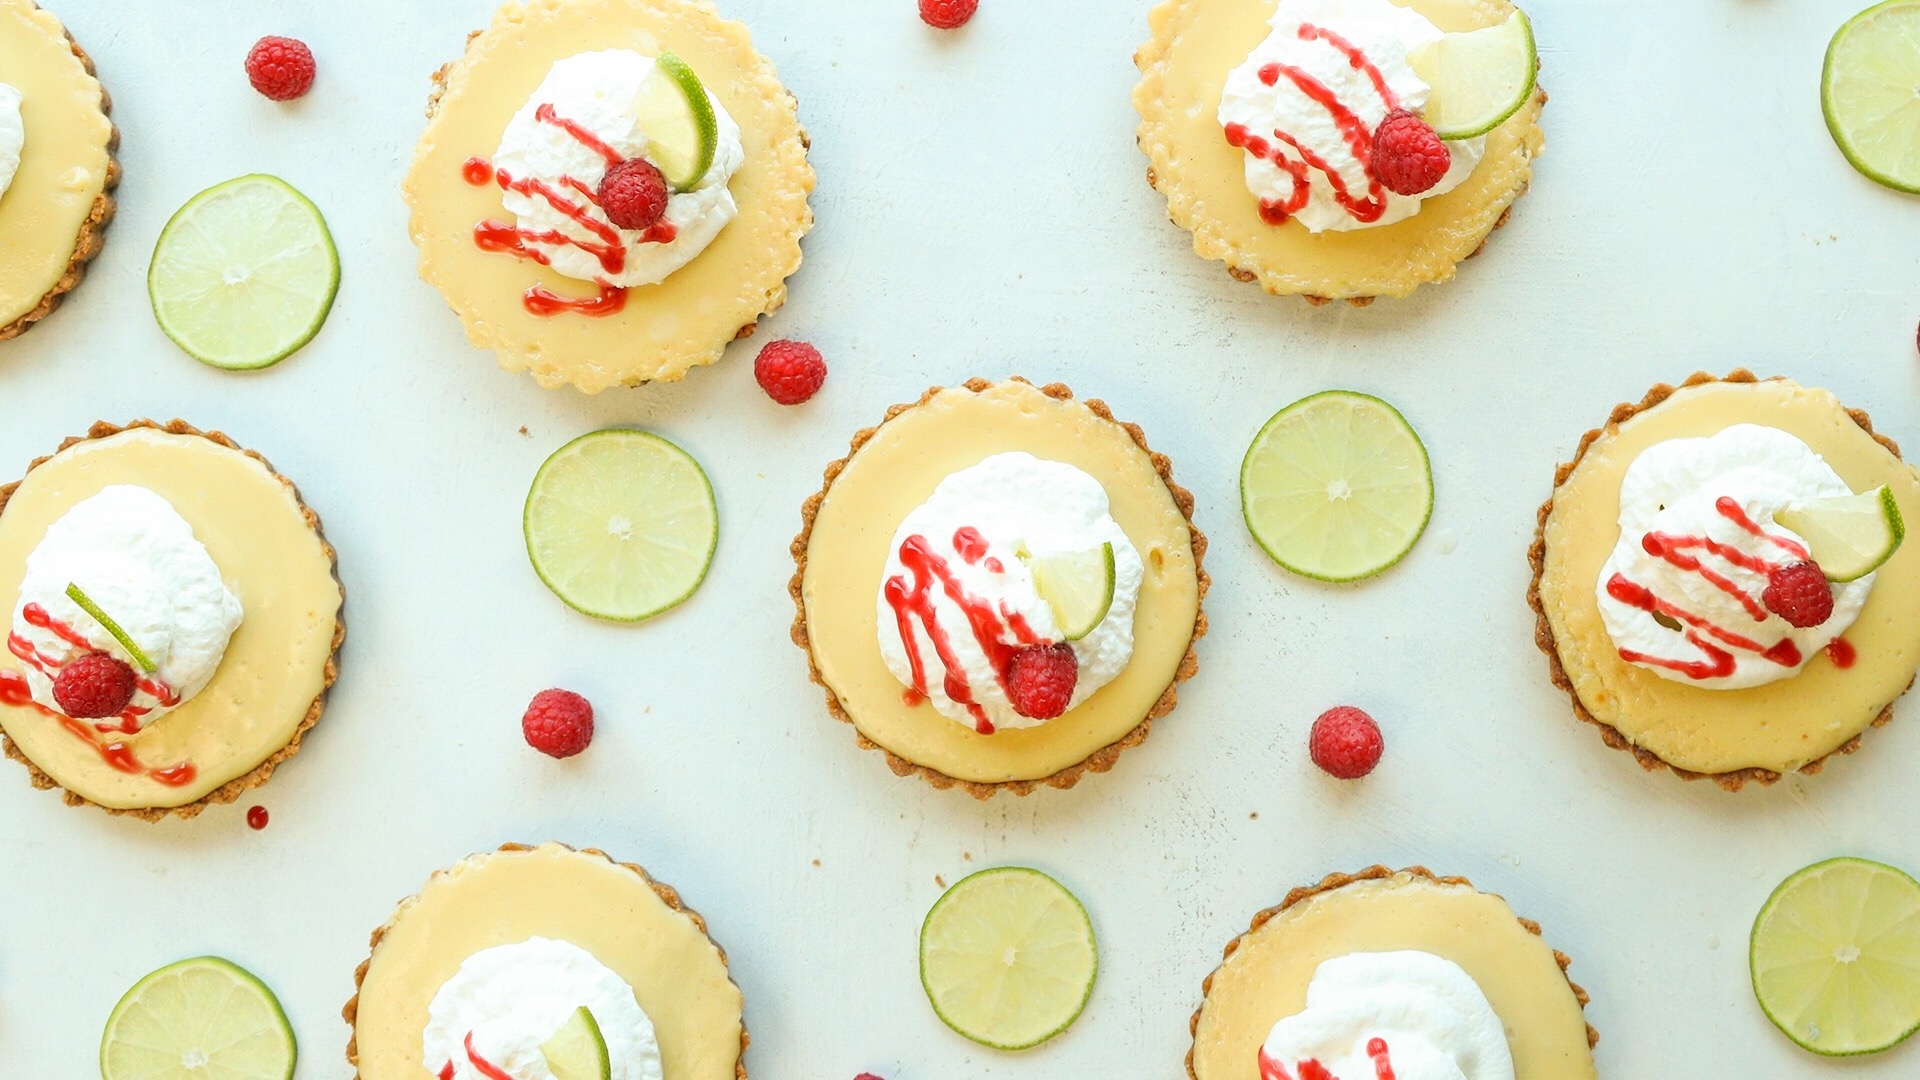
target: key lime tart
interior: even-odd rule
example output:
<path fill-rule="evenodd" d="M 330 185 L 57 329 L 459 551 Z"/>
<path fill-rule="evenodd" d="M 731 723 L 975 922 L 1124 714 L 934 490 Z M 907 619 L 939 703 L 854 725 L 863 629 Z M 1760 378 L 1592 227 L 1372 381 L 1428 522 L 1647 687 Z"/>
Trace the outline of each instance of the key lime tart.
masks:
<path fill-rule="evenodd" d="M 496 351 L 503 368 L 530 373 L 543 387 L 570 385 L 586 392 L 680 378 L 692 367 L 716 361 L 729 341 L 751 334 L 759 318 L 784 304 L 787 279 L 801 264 L 800 241 L 813 221 L 807 198 L 815 183 L 795 101 L 740 24 L 722 19 L 708 0 L 529 0 L 503 5 L 489 28 L 471 36 L 465 56 L 437 72 L 427 123 L 404 187 L 423 278 L 438 288 L 460 317 L 473 344 Z"/>
<path fill-rule="evenodd" d="M 1608 745 L 1633 753 L 1643 765 L 1736 790 L 1751 781 L 1769 785 L 1788 772 L 1816 773 L 1830 755 L 1855 751 L 1866 728 L 1884 724 L 1920 666 L 1919 549 L 1903 543 L 1906 521 L 1920 520 L 1920 474 L 1900 460 L 1897 447 L 1828 391 L 1737 371 L 1723 379 L 1697 373 L 1679 387 L 1657 385 L 1641 402 L 1617 406 L 1605 427 L 1589 432 L 1557 475 L 1530 554 L 1538 641 L 1580 718 L 1599 726 Z"/>
<path fill-rule="evenodd" d="M 99 252 L 116 205 L 111 194 L 121 175 L 115 155 L 119 134 L 108 118 L 110 100 L 95 76 L 94 65 L 56 17 L 29 0 L 0 0 L 0 341 L 17 336 L 51 313 L 83 277 L 87 265 Z"/>
<path fill-rule="evenodd" d="M 1186 1061 L 1189 1080 L 1323 1080 L 1397 1077 L 1401 1080 L 1590 1080 L 1597 1076 L 1591 1050 L 1599 1038 L 1583 1017 L 1588 995 L 1567 977 L 1570 959 L 1543 942 L 1539 925 L 1517 916 L 1502 897 L 1477 891 L 1465 878 L 1436 876 L 1420 867 L 1395 872 L 1377 865 L 1357 874 L 1333 874 L 1314 886 L 1293 890 L 1280 905 L 1257 914 L 1249 930 L 1227 946 L 1223 963 L 1203 982 L 1203 1002 L 1191 1020 L 1193 1044 Z"/>
<path fill-rule="evenodd" d="M 803 506 L 804 529 L 791 548 L 798 567 L 789 589 L 798 609 L 792 637 L 807 653 L 832 715 L 855 726 L 861 746 L 882 751 L 896 775 L 917 773 L 940 789 L 962 784 L 975 797 L 1073 786 L 1086 771 L 1105 772 L 1176 704 L 1177 686 L 1197 669 L 1193 644 L 1205 631 L 1205 537 L 1191 524 L 1192 495 L 1173 481 L 1169 459 L 1150 450 L 1139 427 L 1117 421 L 1100 400 L 1077 401 L 1064 385 L 1037 387 L 1017 379 L 930 390 L 919 401 L 891 408 L 882 424 L 856 434 L 850 455 L 826 469 L 826 485 Z"/>
<path fill-rule="evenodd" d="M 143 420 L 124 427 L 102 424 L 31 465 L 23 480 L 0 488 L 0 591 L 10 615 L 7 653 L 0 657 L 0 729 L 7 755 L 26 765 L 37 788 L 64 788 L 66 800 L 154 821 L 171 814 L 189 818 L 265 782 L 320 717 L 344 632 L 334 554 L 294 486 L 260 457 L 219 433 Z"/>
<path fill-rule="evenodd" d="M 1258 282 L 1270 293 L 1361 304 L 1452 278 L 1458 263 L 1478 250 L 1525 190 L 1544 141 L 1539 121 L 1547 96 L 1536 84 L 1537 59 L 1526 17 L 1505 0 L 1167 0 L 1151 13 L 1152 38 L 1135 56 L 1142 77 L 1134 93 L 1150 183 L 1166 196 L 1171 220 L 1192 233 L 1199 256 L 1224 262 L 1237 280 Z"/>
<path fill-rule="evenodd" d="M 435 874 L 419 894 L 403 902 L 389 922 L 372 935 L 371 954 L 356 972 L 356 992 L 342 1013 L 353 1031 L 346 1054 L 360 1080 L 744 1080 L 748 1036 L 742 1020 L 742 993 L 729 977 L 726 953 L 709 938 L 704 918 L 683 905 L 677 892 L 633 865 L 617 863 L 601 852 L 548 843 L 535 847 L 510 844 Z"/>

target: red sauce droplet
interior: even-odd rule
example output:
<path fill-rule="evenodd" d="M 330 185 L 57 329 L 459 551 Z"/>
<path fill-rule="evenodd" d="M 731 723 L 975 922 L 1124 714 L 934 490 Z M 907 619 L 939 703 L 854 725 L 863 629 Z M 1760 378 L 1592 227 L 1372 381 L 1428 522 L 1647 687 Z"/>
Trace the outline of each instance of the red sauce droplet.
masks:
<path fill-rule="evenodd" d="M 483 186 L 494 180 L 494 171 L 491 164 L 485 159 L 477 156 L 469 158 L 463 165 L 462 170 L 463 179 L 469 184 L 475 186 Z"/>
<path fill-rule="evenodd" d="M 249 827 L 256 831 L 265 829 L 269 822 L 269 811 L 263 806 L 255 805 L 247 811 L 246 820 Z"/>
<path fill-rule="evenodd" d="M 1369 1040 L 1366 1050 L 1375 1068 L 1376 1080 L 1396 1080 L 1390 1057 L 1388 1045 L 1384 1039 L 1376 1037 Z"/>
<path fill-rule="evenodd" d="M 1857 659 L 1857 651 L 1854 646 L 1843 638 L 1836 638 L 1826 646 L 1826 650 L 1828 657 L 1835 667 L 1844 670 L 1852 667 Z"/>

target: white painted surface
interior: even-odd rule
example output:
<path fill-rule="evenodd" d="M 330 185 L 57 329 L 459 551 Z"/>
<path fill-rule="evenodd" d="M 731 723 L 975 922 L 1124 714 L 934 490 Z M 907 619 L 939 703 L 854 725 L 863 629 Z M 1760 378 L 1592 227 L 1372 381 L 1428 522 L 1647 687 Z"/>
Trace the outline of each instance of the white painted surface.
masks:
<path fill-rule="evenodd" d="M 302 753 L 259 794 L 273 824 L 250 833 L 242 804 L 156 827 L 65 806 L 0 762 L 0 1073 L 85 1078 L 105 1015 L 124 988 L 157 964 L 209 951 L 246 963 L 279 991 L 302 1040 L 301 1080 L 346 1077 L 341 1007 L 371 931 L 436 868 L 505 840 L 567 839 L 647 864 L 709 916 L 747 995 L 751 1073 L 767 1080 L 1176 1077 L 1201 979 L 1254 912 L 1330 870 L 1421 862 L 1506 894 L 1576 960 L 1607 1076 L 1911 1077 L 1920 1047 L 1841 1067 L 1795 1050 L 1762 1019 L 1748 990 L 1744 943 L 1752 915 L 1780 877 L 1842 851 L 1920 864 L 1917 706 L 1824 774 L 1737 796 L 1643 772 L 1572 719 L 1532 643 L 1524 553 L 1554 466 L 1614 404 L 1695 369 L 1746 365 L 1827 385 L 1919 449 L 1920 204 L 1857 178 L 1829 142 L 1816 100 L 1822 43 L 1860 0 L 1534 0 L 1552 106 L 1534 193 L 1458 282 L 1362 310 L 1271 299 L 1194 258 L 1143 181 L 1128 98 L 1147 5 L 1137 0 L 988 1 L 972 28 L 945 38 L 920 27 L 910 0 L 731 0 L 802 100 L 821 178 L 816 229 L 790 305 L 762 333 L 811 337 L 834 364 L 819 400 L 782 411 L 752 385 L 750 344 L 680 385 L 598 396 L 543 392 L 470 349 L 438 296 L 415 278 L 399 189 L 433 71 L 490 15 L 489 0 L 53 1 L 101 66 L 125 134 L 122 212 L 92 279 L 49 323 L 0 348 L 0 457 L 11 474 L 93 420 L 176 415 L 229 431 L 298 479 L 341 552 L 351 627 L 340 688 Z M 1013 373 L 1068 382 L 1142 424 L 1196 494 L 1215 581 L 1201 673 L 1148 743 L 1076 790 L 987 803 L 895 778 L 826 713 L 787 634 L 787 549 L 802 501 L 854 430 L 930 383 Z M 717 483 L 724 529 L 711 579 L 685 608 L 639 628 L 597 625 L 560 606 L 527 568 L 518 521 L 526 486 L 542 457 L 576 434 L 609 424 L 647 425 L 698 454 Z M 1332 385 L 1380 393 L 1403 408 L 1433 451 L 1440 495 L 1432 535 L 1390 576 L 1348 589 L 1290 579 L 1253 546 L 1237 513 L 1236 471 L 1247 439 L 1282 404 Z M 345 279 L 331 322 L 309 350 L 257 377 L 216 373 L 174 350 L 147 314 L 143 270 L 167 215 L 203 186 L 265 169 L 310 193 L 336 228 Z M 1102 982 L 1075 1029 L 1021 1057 L 979 1050 L 938 1024 L 916 983 L 916 932 L 943 879 L 1002 862 L 1051 870 L 1086 900 L 1102 936 Z M 1338 702 L 1363 704 L 1385 723 L 1390 751 L 1374 778 L 1345 788 L 1314 773 L 1303 743 L 1312 716 Z M 530 694 L 553 683 L 587 692 L 603 720 L 585 757 L 557 765 L 523 747 L 515 721 Z M 275 107 L 246 88 L 240 60 L 257 35 L 304 36 L 323 68 L 307 101 Z"/>

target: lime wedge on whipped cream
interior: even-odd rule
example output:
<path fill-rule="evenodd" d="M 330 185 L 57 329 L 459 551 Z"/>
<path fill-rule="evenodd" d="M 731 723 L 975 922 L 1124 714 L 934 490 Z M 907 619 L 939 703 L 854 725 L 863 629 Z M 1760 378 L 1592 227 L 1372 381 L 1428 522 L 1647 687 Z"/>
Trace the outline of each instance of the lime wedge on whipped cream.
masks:
<path fill-rule="evenodd" d="M 1763 905 L 1752 930 L 1749 960 L 1754 993 L 1767 1017 L 1799 1046 L 1830 1057 L 1884 1051 L 1920 1030 L 1920 881 L 1893 867 L 1857 858 L 1836 858 L 1805 868 L 1784 881 Z"/>
<path fill-rule="evenodd" d="M 673 53 L 665 51 L 655 61 L 667 79 L 649 79 L 635 104 L 637 125 L 648 138 L 647 157 L 677 193 L 695 189 L 711 167 L 718 143 L 718 121 L 708 93 L 691 67 Z"/>
<path fill-rule="evenodd" d="M 611 1068 L 608 1048 L 601 1030 L 589 1008 L 582 1006 L 576 1010 L 556 1033 L 540 1047 L 549 1070 L 557 1080 L 610 1080 Z"/>
<path fill-rule="evenodd" d="M 1857 495 L 1806 501 L 1792 505 L 1775 515 L 1775 522 L 1806 540 L 1812 557 L 1830 581 L 1841 583 L 1856 581 L 1884 565 L 1904 541 L 1904 522 L 1894 495 L 1887 486 Z"/>
<path fill-rule="evenodd" d="M 1486 134 L 1518 112 L 1533 93 L 1537 74 L 1537 55 L 1530 23 L 1524 13 L 1517 10 L 1503 23 L 1473 31 L 1448 34 L 1413 49 L 1408 55 L 1409 66 L 1432 88 L 1422 116 L 1442 139 L 1466 139 Z"/>
<path fill-rule="evenodd" d="M 216 957 L 199 957 L 164 966 L 141 979 L 122 997 L 107 1020 L 100 1049 L 100 1076 L 109 1080 L 292 1080 L 297 1056 L 294 1034 L 276 997 L 259 979 L 230 962 Z"/>
<path fill-rule="evenodd" d="M 1026 556 L 1038 595 L 1048 604 L 1056 624 L 1066 641 L 1082 640 L 1103 621 L 1112 605 L 1115 588 L 1115 560 L 1112 543 L 1105 543 L 1099 548 L 1083 551 Z"/>
<path fill-rule="evenodd" d="M 1859 13 L 1836 32 L 1825 55 L 1821 86 L 1822 106 L 1828 129 L 1842 153 L 1859 172 L 1878 183 L 1901 191 L 1920 193 L 1920 0 L 1889 0 Z"/>
<path fill-rule="evenodd" d="M 966 1038 L 1001 1050 L 1019 1050 L 1038 1045 L 1065 1030 L 1079 1016 L 1091 994 L 1099 963 L 1092 924 L 1079 901 L 1054 879 L 1034 869 L 1005 867 L 980 871 L 956 883 L 933 905 L 922 927 L 920 942 L 920 969 L 923 986 L 939 1019 Z"/>

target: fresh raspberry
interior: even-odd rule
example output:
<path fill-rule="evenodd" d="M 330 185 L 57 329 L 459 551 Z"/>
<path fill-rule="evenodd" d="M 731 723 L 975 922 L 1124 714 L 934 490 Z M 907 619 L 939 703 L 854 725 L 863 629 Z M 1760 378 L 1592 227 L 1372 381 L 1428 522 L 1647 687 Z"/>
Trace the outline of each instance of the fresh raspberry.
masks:
<path fill-rule="evenodd" d="M 652 228 L 666 213 L 670 197 L 668 186 L 661 171 L 650 162 L 640 158 L 628 158 L 617 163 L 606 171 L 598 191 L 601 206 L 611 222 L 620 229 L 641 230 Z"/>
<path fill-rule="evenodd" d="M 1009 667 L 1006 678 L 1006 690 L 1014 711 L 1025 717 L 1044 720 L 1058 717 L 1067 710 L 1076 686 L 1078 674 L 1077 656 L 1070 644 L 1062 642 L 1051 645 L 1027 647 L 1016 654 Z"/>
<path fill-rule="evenodd" d="M 939 29 L 956 29 L 969 21 L 977 11 L 979 0 L 919 0 L 919 14 L 927 25 Z"/>
<path fill-rule="evenodd" d="M 1813 561 L 1797 561 L 1773 569 L 1761 598 L 1767 610 L 1779 616 L 1795 628 L 1810 628 L 1825 622 L 1832 614 L 1834 606 L 1832 589 L 1823 571 Z"/>
<path fill-rule="evenodd" d="M 524 737 L 531 747 L 554 758 L 561 759 L 575 755 L 586 749 L 593 737 L 594 725 L 592 705 L 583 697 L 570 691 L 559 689 L 548 689 L 536 695 L 523 716 L 522 723 Z"/>
<path fill-rule="evenodd" d="M 1315 720 L 1310 733 L 1310 752 L 1313 762 L 1324 771 L 1338 779 L 1351 780 L 1366 776 L 1377 766 L 1384 748 L 1384 741 L 1377 723 L 1365 712 L 1353 706 L 1338 706 L 1323 713 Z"/>
<path fill-rule="evenodd" d="M 782 405 L 797 405 L 810 399 L 821 387 L 827 375 L 827 368 L 818 350 L 809 344 L 788 340 L 770 342 L 762 349 L 755 362 L 755 376 L 758 383 L 773 400 Z"/>
<path fill-rule="evenodd" d="M 1418 195 L 1436 186 L 1451 168 L 1451 154 L 1446 144 L 1424 120 L 1408 110 L 1395 110 L 1387 115 L 1375 131 L 1371 156 L 1371 171 L 1387 189 L 1404 196 Z"/>
<path fill-rule="evenodd" d="M 861 1073 L 853 1079 L 856 1080 L 882 1080 L 882 1078 L 870 1073 Z"/>
<path fill-rule="evenodd" d="M 68 716 L 77 719 L 96 719 L 119 715 L 130 704 L 136 689 L 136 677 L 131 667 L 117 658 L 101 653 L 93 653 L 75 660 L 58 672 L 53 684 L 54 700 Z"/>
<path fill-rule="evenodd" d="M 315 59 L 309 47 L 299 40 L 277 36 L 268 36 L 259 40 L 248 54 L 245 66 L 250 83 L 259 93 L 274 101 L 290 101 L 305 95 L 312 86 L 316 72 Z"/>

